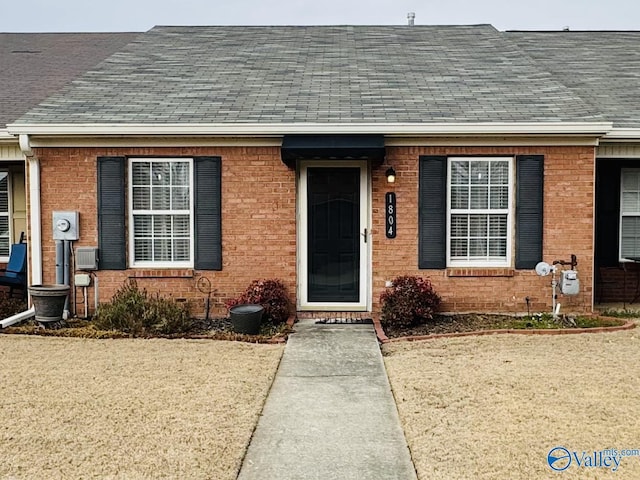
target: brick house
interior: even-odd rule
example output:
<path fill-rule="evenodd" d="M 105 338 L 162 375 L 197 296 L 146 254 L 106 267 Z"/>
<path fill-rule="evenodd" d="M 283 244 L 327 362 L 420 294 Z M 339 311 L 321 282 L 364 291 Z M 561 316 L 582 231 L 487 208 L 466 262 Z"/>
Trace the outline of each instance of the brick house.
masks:
<path fill-rule="evenodd" d="M 573 82 L 561 66 L 582 47 L 579 32 L 499 32 L 490 26 L 204 27 L 155 27 L 8 126 L 8 132 L 20 140 L 27 167 L 31 283 L 55 282 L 54 211 L 79 212 L 79 235 L 72 247 L 99 247 L 98 297 L 106 301 L 123 282 L 133 277 L 142 287 L 181 299 L 203 299 L 195 284 L 203 276 L 213 284 L 215 310 L 223 314 L 225 300 L 237 296 L 254 278 L 283 278 L 299 311 L 378 311 L 380 293 L 391 278 L 406 273 L 429 277 L 443 298 L 445 311 L 520 311 L 549 309 L 550 279 L 535 274 L 536 263 L 577 256 L 581 293 L 560 299 L 565 310 L 592 311 L 599 273 L 594 223 L 598 200 L 595 182 L 603 152 L 632 147 L 640 136 L 637 108 L 623 99 L 639 81 L 630 74 L 625 84 L 614 85 L 621 97 L 612 109 L 602 106 L 610 99 L 593 93 L 608 88 L 609 78 L 595 77 L 590 85 Z M 598 33 L 607 36 L 607 48 L 614 51 L 617 37 L 622 40 L 618 56 L 600 68 L 615 70 L 640 38 L 634 34 Z M 585 55 L 570 73 L 592 68 Z M 629 112 L 630 122 L 621 122 L 621 108 Z"/>
<path fill-rule="evenodd" d="M 121 48 L 134 39 L 138 33 L 0 33 L 0 112 L 0 263 L 6 263 L 9 257 L 11 245 L 20 241 L 21 234 L 27 230 L 27 215 L 25 185 L 25 161 L 17 137 L 8 133 L 7 125 L 44 100 L 66 84 Z"/>

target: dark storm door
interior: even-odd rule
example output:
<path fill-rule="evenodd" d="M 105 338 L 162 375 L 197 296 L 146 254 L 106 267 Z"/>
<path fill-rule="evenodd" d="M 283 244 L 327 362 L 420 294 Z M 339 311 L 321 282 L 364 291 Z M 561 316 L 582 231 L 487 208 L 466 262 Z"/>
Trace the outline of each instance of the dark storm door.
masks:
<path fill-rule="evenodd" d="M 360 167 L 309 167 L 307 171 L 307 216 L 308 260 L 307 297 L 309 302 L 345 303 L 360 302 Z"/>

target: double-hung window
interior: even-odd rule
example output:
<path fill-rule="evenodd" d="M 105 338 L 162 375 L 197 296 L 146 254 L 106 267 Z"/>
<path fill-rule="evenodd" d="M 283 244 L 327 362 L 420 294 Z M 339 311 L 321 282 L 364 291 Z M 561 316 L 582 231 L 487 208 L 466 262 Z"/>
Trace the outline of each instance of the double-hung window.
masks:
<path fill-rule="evenodd" d="M 8 259 L 10 252 L 11 237 L 10 218 L 10 190 L 9 173 L 6 171 L 0 171 L 0 258 Z"/>
<path fill-rule="evenodd" d="M 640 169 L 622 169 L 621 173 L 620 230 L 620 260 L 631 257 L 640 257 Z"/>
<path fill-rule="evenodd" d="M 501 157 L 496 158 L 458 157 L 449 157 L 448 164 L 447 264 L 451 266 L 460 266 L 505 267 L 511 265 L 512 211 L 513 159 Z"/>
<path fill-rule="evenodd" d="M 133 267 L 193 267 L 194 250 L 193 189 L 193 159 L 137 158 L 130 159 L 129 178 L 129 224 L 131 230 L 129 252 Z"/>

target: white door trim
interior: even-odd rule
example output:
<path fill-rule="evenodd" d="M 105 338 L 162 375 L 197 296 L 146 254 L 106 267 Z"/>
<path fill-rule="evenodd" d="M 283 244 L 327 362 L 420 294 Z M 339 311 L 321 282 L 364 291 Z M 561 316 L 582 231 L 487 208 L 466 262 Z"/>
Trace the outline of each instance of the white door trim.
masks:
<path fill-rule="evenodd" d="M 297 309 L 301 311 L 370 311 L 372 306 L 371 291 L 371 201 L 371 188 L 368 161 L 299 161 L 298 171 L 297 194 L 297 266 L 298 286 Z M 325 167 L 339 168 L 356 167 L 360 168 L 360 265 L 359 288 L 359 301 L 346 303 L 338 302 L 308 302 L 308 259 L 307 176 L 308 168 Z M 364 234 L 365 230 L 367 237 L 365 242 Z"/>

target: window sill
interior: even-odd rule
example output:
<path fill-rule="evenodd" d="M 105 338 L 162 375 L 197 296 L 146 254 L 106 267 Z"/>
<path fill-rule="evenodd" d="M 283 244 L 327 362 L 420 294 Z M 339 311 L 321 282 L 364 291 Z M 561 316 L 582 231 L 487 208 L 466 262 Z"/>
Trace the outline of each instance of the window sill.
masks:
<path fill-rule="evenodd" d="M 447 276 L 450 277 L 513 277 L 515 270 L 512 268 L 488 267 L 484 268 L 472 267 L 457 267 L 453 268 L 447 268 Z"/>
<path fill-rule="evenodd" d="M 146 269 L 136 270 L 131 272 L 128 277 L 133 279 L 146 278 L 194 278 L 194 270 L 189 268 L 190 269 Z"/>

